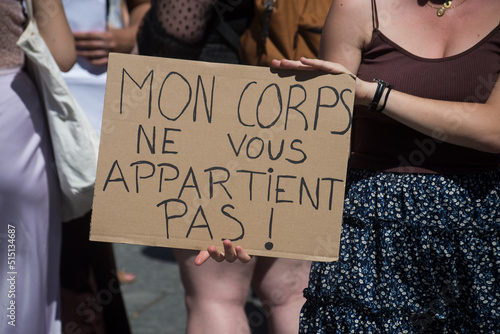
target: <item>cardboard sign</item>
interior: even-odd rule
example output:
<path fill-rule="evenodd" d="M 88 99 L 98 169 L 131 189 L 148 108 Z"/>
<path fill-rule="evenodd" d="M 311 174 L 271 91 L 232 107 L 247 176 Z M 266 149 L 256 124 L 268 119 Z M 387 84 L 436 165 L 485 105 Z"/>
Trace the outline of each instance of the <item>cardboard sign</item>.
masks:
<path fill-rule="evenodd" d="M 202 250 L 213 244 L 222 248 L 222 240 L 229 239 L 253 255 L 326 261 L 334 260 L 338 255 L 347 163 L 349 154 L 350 134 L 355 81 L 349 75 L 330 75 L 308 71 L 275 71 L 270 68 L 210 63 L 120 54 L 111 54 L 109 64 L 91 231 L 91 240 Z"/>

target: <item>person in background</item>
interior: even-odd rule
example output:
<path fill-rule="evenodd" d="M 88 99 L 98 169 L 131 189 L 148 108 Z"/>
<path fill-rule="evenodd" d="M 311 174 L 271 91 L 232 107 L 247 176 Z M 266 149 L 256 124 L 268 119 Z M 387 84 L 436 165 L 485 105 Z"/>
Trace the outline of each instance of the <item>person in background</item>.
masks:
<path fill-rule="evenodd" d="M 117 270 L 112 243 L 94 242 L 89 240 L 91 211 L 82 217 L 63 223 L 62 253 L 61 260 L 61 287 L 62 325 L 63 333 L 130 333 L 130 328 L 119 283 L 128 283 L 134 280 L 134 274 Z M 144 14 L 149 8 L 149 0 L 88 0 L 63 0 L 65 12 L 74 37 L 78 59 L 74 67 L 63 76 L 70 90 L 100 136 L 104 101 L 108 56 L 110 52 L 131 53 L 135 46 L 138 26 Z"/>
<path fill-rule="evenodd" d="M 301 292 L 307 285 L 307 276 L 311 262 L 286 259 L 256 257 L 247 264 L 207 263 L 199 268 L 195 263 L 196 251 L 174 249 L 173 251 L 180 268 L 181 279 L 185 290 L 185 298 L 188 315 L 187 333 L 250 333 L 251 329 L 244 309 L 252 286 L 265 308 L 269 327 L 269 333 L 296 333 L 298 329 L 299 312 L 304 300 Z M 238 64 L 238 49 L 227 36 L 228 28 L 238 37 L 246 28 L 253 12 L 253 1 L 222 1 L 202 0 L 179 1 L 167 0 L 153 0 L 151 9 L 146 15 L 139 31 L 138 38 L 139 53 L 144 55 Z"/>
<path fill-rule="evenodd" d="M 496 0 L 454 1 L 422 0 L 372 1 L 354 0 L 346 1 L 334 0 L 322 36 L 320 59 L 303 59 L 299 62 L 276 60 L 272 66 L 287 69 L 319 69 L 333 74 L 344 73 L 357 75 L 350 165 L 344 209 L 343 231 L 339 261 L 334 263 L 313 263 L 306 300 L 301 316 L 301 333 L 500 333 L 500 323 L 500 142 L 500 2 Z"/>
<path fill-rule="evenodd" d="M 43 108 L 34 83 L 23 68 L 24 54 L 16 43 L 23 31 L 26 19 L 22 1 L 14 0 L 0 0 L 0 7 L 0 254 L 0 334 L 58 334 L 62 331 L 59 315 L 59 270 L 61 235 L 61 210 L 59 196 L 60 190 L 54 163 L 50 138 Z M 61 0 L 33 0 L 33 13 L 40 32 L 61 71 L 69 71 L 76 59 L 74 41 L 63 10 Z"/>

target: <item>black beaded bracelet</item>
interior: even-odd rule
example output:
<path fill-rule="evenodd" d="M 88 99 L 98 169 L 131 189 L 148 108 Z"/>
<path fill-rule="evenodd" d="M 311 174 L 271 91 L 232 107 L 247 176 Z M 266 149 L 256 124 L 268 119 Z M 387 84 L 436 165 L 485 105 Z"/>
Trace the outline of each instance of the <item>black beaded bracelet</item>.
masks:
<path fill-rule="evenodd" d="M 385 106 L 385 101 L 383 107 L 381 110 L 377 110 L 378 105 L 385 89 L 387 88 L 385 87 L 390 87 L 392 88 L 388 83 L 382 80 L 378 79 L 374 79 L 373 81 L 377 81 L 378 85 L 374 96 L 372 101 L 370 105 L 370 110 L 373 111 L 378 111 L 378 112 L 382 111 Z"/>

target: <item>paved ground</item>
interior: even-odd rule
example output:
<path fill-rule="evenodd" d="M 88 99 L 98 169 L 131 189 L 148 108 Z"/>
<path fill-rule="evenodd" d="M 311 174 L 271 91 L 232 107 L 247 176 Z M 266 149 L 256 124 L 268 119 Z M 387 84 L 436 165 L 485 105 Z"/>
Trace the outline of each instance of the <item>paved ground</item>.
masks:
<path fill-rule="evenodd" d="M 183 288 L 179 278 L 179 270 L 172 253 L 168 248 L 123 244 L 114 244 L 117 265 L 119 269 L 135 273 L 137 279 L 134 283 L 122 286 L 122 289 L 133 334 L 181 334 L 185 332 L 186 314 L 184 301 Z M 265 325 L 265 318 L 260 311 L 260 303 L 254 298 L 250 296 L 247 306 L 247 314 L 252 314 L 250 321 L 253 334 L 266 334 Z"/>

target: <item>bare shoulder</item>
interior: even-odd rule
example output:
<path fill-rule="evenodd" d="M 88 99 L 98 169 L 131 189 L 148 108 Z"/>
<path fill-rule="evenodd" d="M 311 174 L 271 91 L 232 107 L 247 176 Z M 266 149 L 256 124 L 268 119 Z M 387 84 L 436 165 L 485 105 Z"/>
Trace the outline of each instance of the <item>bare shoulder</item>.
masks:
<path fill-rule="evenodd" d="M 340 38 L 344 43 L 349 43 L 362 49 L 371 38 L 371 34 L 373 29 L 372 18 L 371 0 L 333 0 L 325 25 L 325 38 L 332 39 L 338 41 Z"/>
<path fill-rule="evenodd" d="M 339 14 L 344 15 L 353 19 L 359 18 L 364 19 L 366 18 L 371 19 L 372 7 L 372 0 L 332 0 L 332 10 Z"/>
<path fill-rule="evenodd" d="M 371 6 L 372 0 L 332 0 L 332 6 L 347 10 L 363 11 L 366 8 L 370 13 L 371 11 Z"/>
<path fill-rule="evenodd" d="M 356 40 L 364 40 L 371 37 L 372 27 L 373 27 L 372 20 L 372 5 L 371 7 L 372 0 L 333 0 L 328 19 L 326 24 L 328 25 L 330 29 L 335 29 L 356 38 Z"/>
<path fill-rule="evenodd" d="M 373 29 L 371 11 L 371 0 L 333 0 L 332 4 L 325 23 L 322 35 L 320 47 L 320 58 L 342 64 L 353 73 L 356 73 L 360 62 L 362 51 L 371 38 Z"/>

